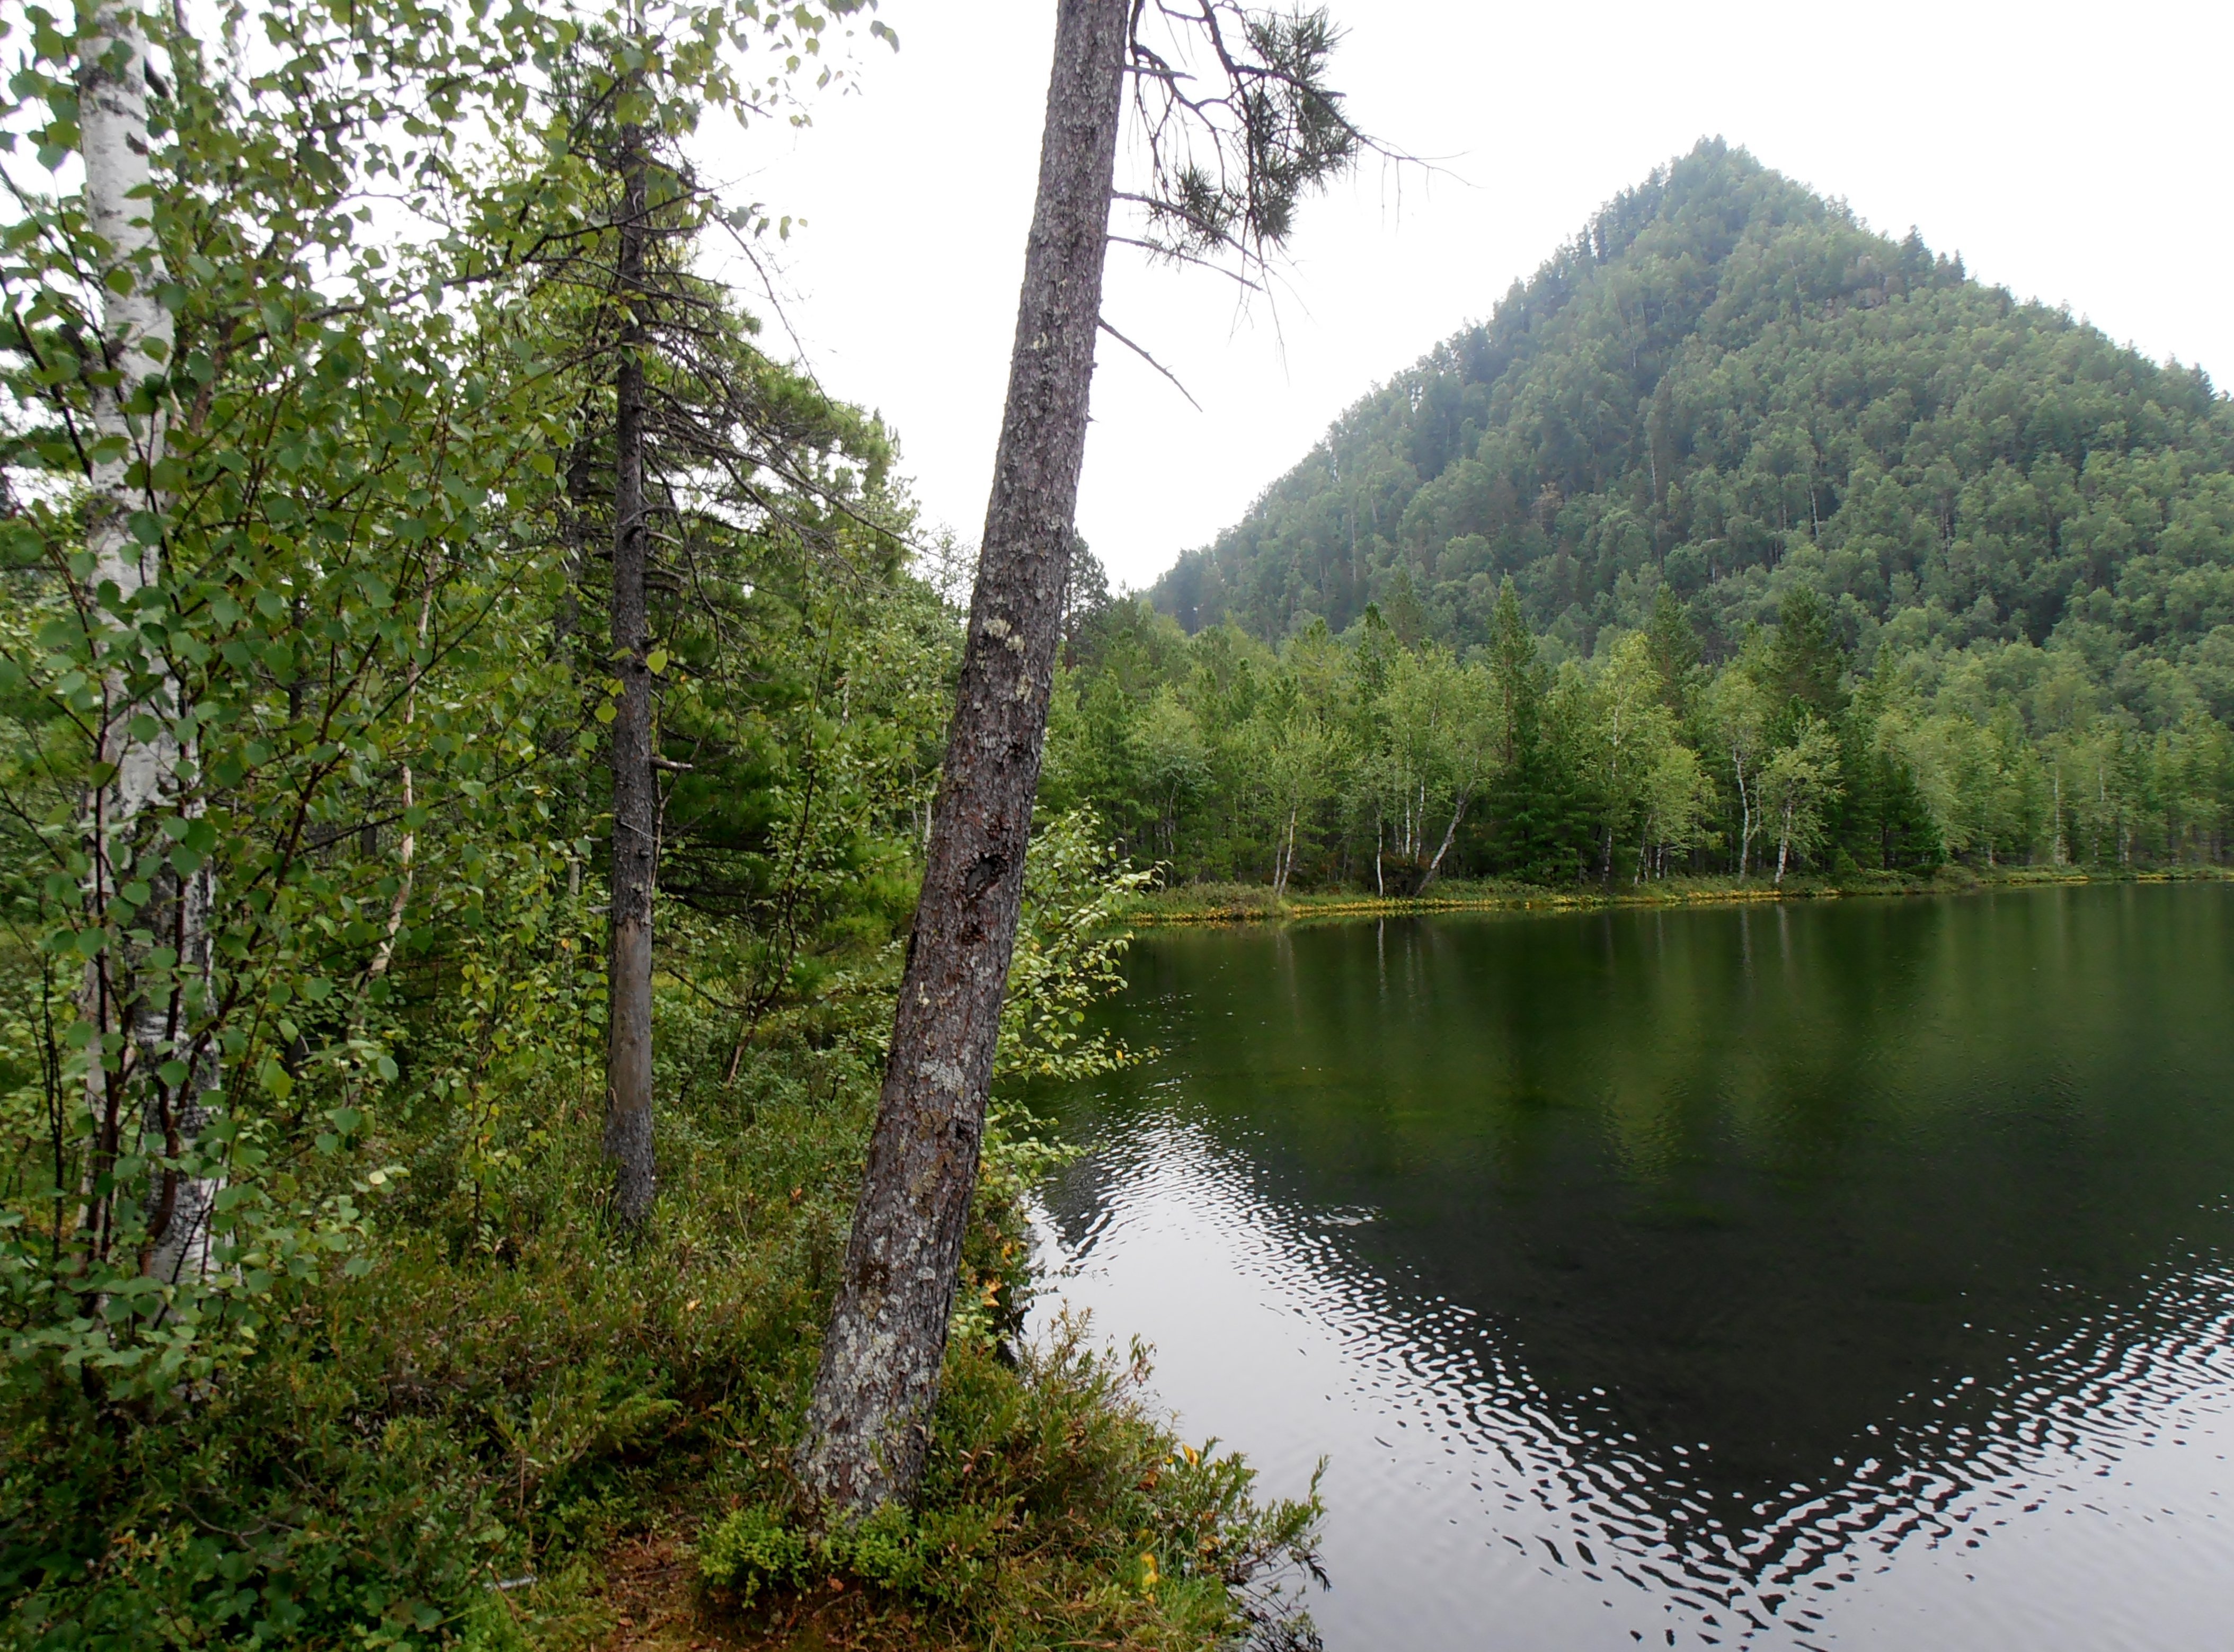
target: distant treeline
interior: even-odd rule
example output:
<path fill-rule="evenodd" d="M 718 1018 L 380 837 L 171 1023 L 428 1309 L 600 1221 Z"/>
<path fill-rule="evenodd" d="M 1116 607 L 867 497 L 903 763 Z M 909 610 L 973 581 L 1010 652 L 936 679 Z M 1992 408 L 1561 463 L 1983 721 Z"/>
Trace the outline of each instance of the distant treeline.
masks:
<path fill-rule="evenodd" d="M 1099 604 L 1078 618 L 1051 730 L 1042 806 L 1096 808 L 1134 856 L 1166 862 L 1177 880 L 1250 880 L 1413 893 L 1441 877 L 1499 875 L 1544 883 L 1646 881 L 1679 872 L 1781 878 L 1793 870 L 1930 872 L 1952 857 L 1983 868 L 2025 861 L 2123 868 L 2223 860 L 2234 809 L 2234 735 L 2199 708 L 2154 723 L 2126 708 L 2085 650 L 2009 641 L 1900 654 L 1889 640 L 1858 670 L 1824 601 L 1804 584 L 1787 588 L 1774 624 L 1748 627 L 1728 658 L 1709 665 L 1684 606 L 1662 586 L 1643 628 L 1600 627 L 1589 656 L 1528 630 L 1516 581 L 1506 580 L 1492 608 L 1488 641 L 1460 650 L 1427 636 L 1405 637 L 1374 604 L 1340 636 L 1316 619 L 1277 650 L 1230 624 L 1190 636 L 1141 599 Z"/>

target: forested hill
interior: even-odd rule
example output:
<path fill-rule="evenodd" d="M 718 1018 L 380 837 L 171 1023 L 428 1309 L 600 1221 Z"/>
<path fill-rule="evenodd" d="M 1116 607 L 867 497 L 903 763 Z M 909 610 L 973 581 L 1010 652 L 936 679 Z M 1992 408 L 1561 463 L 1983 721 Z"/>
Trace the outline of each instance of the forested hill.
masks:
<path fill-rule="evenodd" d="M 1209 548 L 1187 552 L 1152 589 L 1152 600 L 1191 630 L 1226 619 L 1274 641 L 1322 617 L 1341 632 L 1375 598 L 1393 624 L 1463 646 L 1487 639 L 1499 581 L 1514 578 L 1532 628 L 1588 653 L 1601 626 L 1643 626 L 1661 580 L 1682 597 L 1709 651 L 1723 652 L 1795 582 L 1821 592 L 1846 645 L 1867 661 L 1878 648 L 2063 639 L 2133 700 L 2168 666 L 2216 702 L 2234 659 L 2234 415 L 2202 371 L 2152 363 L 2070 316 L 1969 279 L 1960 260 L 1872 232 L 1848 211 L 1714 140 L 1619 197 L 1493 312 L 1349 408 L 1314 450 Z"/>

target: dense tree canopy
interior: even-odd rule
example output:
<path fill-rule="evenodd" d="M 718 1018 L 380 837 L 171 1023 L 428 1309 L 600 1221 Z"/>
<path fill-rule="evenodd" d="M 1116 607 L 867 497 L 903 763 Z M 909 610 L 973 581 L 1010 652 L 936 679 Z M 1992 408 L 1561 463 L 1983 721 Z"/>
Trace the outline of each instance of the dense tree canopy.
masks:
<path fill-rule="evenodd" d="M 1682 604 L 1662 586 L 1643 629 L 1603 626 L 1587 657 L 1528 631 L 1516 580 L 1506 581 L 1492 610 L 1490 642 L 1459 650 L 1427 636 L 1408 646 L 1376 603 L 1341 637 L 1317 619 L 1277 650 L 1228 624 L 1190 636 L 1142 600 L 1116 602 L 1083 624 L 1056 695 L 1042 806 L 1094 806 L 1136 855 L 1161 860 L 1179 881 L 1238 880 L 1409 894 L 1451 875 L 1627 885 L 1674 874 L 1924 873 L 1956 859 L 1984 869 L 2023 862 L 2119 869 L 2223 861 L 2234 818 L 2234 734 L 2199 709 L 2154 728 L 2113 702 L 2075 654 L 2021 644 L 1904 656 L 1886 641 L 1864 663 L 1842 644 L 1827 604 L 1805 585 L 1788 586 L 1769 625 L 1749 625 L 1728 659 L 1708 664 Z"/>
<path fill-rule="evenodd" d="M 1096 802 L 1184 876 L 1387 884 L 1393 856 L 1408 885 L 1460 871 L 1536 876 L 1926 867 L 1949 859 L 2136 865 L 2219 857 L 2231 805 L 2228 719 L 2234 716 L 2234 413 L 2199 370 L 2150 362 L 2065 313 L 1983 286 L 1912 234 L 1898 243 L 1721 142 L 1708 142 L 1615 200 L 1493 314 L 1357 403 L 1235 526 L 1085 629 L 1058 708 L 1057 789 Z"/>
<path fill-rule="evenodd" d="M 1885 639 L 1901 651 L 2009 644 L 2066 648 L 2146 721 L 2173 723 L 2190 705 L 2234 710 L 2234 414 L 2199 370 L 2152 363 L 2068 315 L 1979 284 L 1913 233 L 1898 242 L 1719 141 L 1701 147 L 1611 203 L 1484 323 L 1464 331 L 1344 413 L 1316 449 L 1210 547 L 1184 555 L 1152 595 L 1191 630 L 1226 619 L 1272 641 L 1323 617 L 1339 632 L 1376 597 L 1401 634 L 1409 623 L 1455 646 L 1486 641 L 1500 580 L 1513 578 L 1532 627 L 1585 654 L 1602 626 L 1643 626 L 1661 583 L 1688 600 L 1710 656 L 1734 650 L 1748 620 L 1770 621 L 1783 589 L 1802 584 L 1824 597 L 1843 643 L 1865 661 Z"/>

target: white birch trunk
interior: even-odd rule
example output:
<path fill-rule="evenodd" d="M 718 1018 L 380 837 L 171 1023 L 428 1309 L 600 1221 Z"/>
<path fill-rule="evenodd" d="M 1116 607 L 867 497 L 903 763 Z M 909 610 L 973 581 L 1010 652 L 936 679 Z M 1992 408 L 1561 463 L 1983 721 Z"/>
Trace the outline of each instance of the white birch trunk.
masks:
<path fill-rule="evenodd" d="M 1291 805 L 1290 815 L 1276 860 L 1275 900 L 1276 904 L 1284 899 L 1292 866 L 1299 804 Z"/>
<path fill-rule="evenodd" d="M 416 835 L 408 819 L 415 806 L 414 771 L 408 759 L 401 765 L 401 797 L 405 824 L 398 846 L 398 886 L 391 904 L 383 937 L 367 973 L 368 981 L 383 976 L 390 967 L 413 891 Z M 408 669 L 403 721 L 407 730 L 415 723 L 416 695 L 421 674 L 421 660 L 428 637 L 434 574 L 430 568 L 417 623 L 416 648 Z M 578 882 L 578 865 L 570 864 L 570 879 Z"/>
<path fill-rule="evenodd" d="M 1741 881 L 1747 875 L 1750 841 L 1754 830 L 1750 801 L 1745 784 L 1742 757 L 1734 747 L 1732 754 L 1737 787 L 1740 795 L 1741 809 L 1741 853 L 1738 873 Z"/>
<path fill-rule="evenodd" d="M 1420 892 L 1423 892 L 1435 879 L 1470 803 L 1470 794 L 1462 793 L 1438 849 L 1420 885 Z"/>
<path fill-rule="evenodd" d="M 192 1151 L 206 1121 L 199 1100 L 218 1083 L 214 1051 L 191 1028 L 188 992 L 209 979 L 210 867 L 182 878 L 159 859 L 164 846 L 148 829 L 156 816 L 199 813 L 180 793 L 194 754 L 177 736 L 183 697 L 176 678 L 160 656 L 148 658 L 154 682 L 136 694 L 121 668 L 106 670 L 99 747 L 106 776 L 89 800 L 88 903 L 101 917 L 135 878 L 150 885 L 134 926 L 149 928 L 178 960 L 170 970 L 152 968 L 147 949 L 127 944 L 89 969 L 86 1007 L 99 1030 L 125 1034 L 123 1050 L 87 1081 L 99 1149 L 121 1147 L 129 1092 L 137 1092 L 140 1152 L 173 1159 Z M 153 224 L 147 38 L 142 16 L 128 0 L 92 0 L 82 14 L 78 82 L 85 206 L 102 285 L 101 346 L 107 371 L 94 382 L 91 412 L 98 439 L 88 479 L 87 545 L 95 564 L 95 587 L 114 586 L 108 642 L 117 643 L 141 592 L 161 580 L 160 534 L 135 532 L 135 521 L 159 523 L 165 501 L 154 485 L 167 430 L 165 386 L 174 329 L 159 291 L 169 278 Z M 216 1180 L 163 1172 L 154 1179 L 144 1205 L 148 1231 L 140 1259 L 142 1270 L 171 1282 L 207 1274 Z M 105 1248 L 116 1231 L 114 1208 L 101 1209 L 94 1243 Z M 159 1069 L 175 1058 L 188 1069 L 181 1083 L 165 1082 Z"/>

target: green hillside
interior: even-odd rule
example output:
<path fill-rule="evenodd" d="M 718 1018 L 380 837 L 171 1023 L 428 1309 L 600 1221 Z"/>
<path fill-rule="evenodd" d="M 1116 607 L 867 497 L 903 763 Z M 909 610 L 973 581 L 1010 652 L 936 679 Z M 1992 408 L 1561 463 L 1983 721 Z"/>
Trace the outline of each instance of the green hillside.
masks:
<path fill-rule="evenodd" d="M 2234 708 L 2234 415 L 2202 371 L 2151 362 L 2070 316 L 1969 279 L 1960 260 L 1873 232 L 1852 214 L 1718 141 L 1704 144 L 1614 201 L 1493 313 L 1351 407 L 1312 451 L 1211 546 L 1186 553 L 1152 589 L 1153 602 L 1192 630 L 1225 620 L 1273 641 L 1323 618 L 1340 633 L 1375 599 L 1397 624 L 1462 647 L 1487 640 L 1499 581 L 1514 579 L 1532 628 L 1584 655 L 1603 626 L 1643 626 L 1662 581 L 1683 598 L 1711 656 L 1734 650 L 1748 620 L 1772 621 L 1782 591 L 1801 583 L 1826 597 L 1839 636 L 1857 657 L 2000 641 L 2076 648 L 2114 696 L 2152 724 L 2173 722 L 2199 699 L 2223 717 Z"/>
<path fill-rule="evenodd" d="M 1639 882 L 1679 874 L 1922 872 L 1946 862 L 2135 867 L 2223 861 L 2234 833 L 2234 414 L 2200 371 L 2152 363 L 2068 316 L 1981 284 L 1914 236 L 1896 243 L 1736 150 L 1709 143 L 1621 196 L 1493 314 L 1360 402 L 1215 544 L 1179 558 L 1142 602 L 1110 604 L 1080 622 L 1049 732 L 1048 801 L 1095 808 L 1129 850 L 1159 859 L 1179 880 L 1267 879 L 1277 887 L 1412 889 L 1449 875 Z"/>

